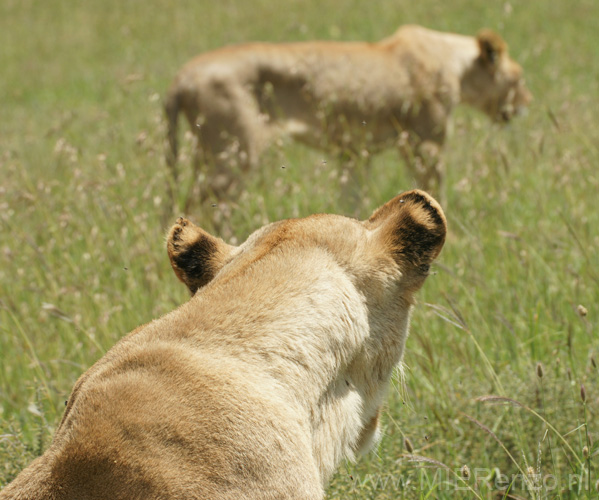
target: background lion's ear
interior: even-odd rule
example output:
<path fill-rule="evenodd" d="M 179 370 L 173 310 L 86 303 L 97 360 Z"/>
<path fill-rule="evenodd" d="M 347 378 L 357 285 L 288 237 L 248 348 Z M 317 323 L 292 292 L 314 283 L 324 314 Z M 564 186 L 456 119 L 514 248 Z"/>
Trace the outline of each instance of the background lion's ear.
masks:
<path fill-rule="evenodd" d="M 376 232 L 375 238 L 378 244 L 383 245 L 384 251 L 390 252 L 403 271 L 410 266 L 425 274 L 433 260 L 437 257 L 441 250 L 445 240 L 447 228 L 445 216 L 441 207 L 432 197 L 423 191 L 414 190 L 402 193 L 375 211 L 371 217 L 364 223 L 367 228 Z"/>
<path fill-rule="evenodd" d="M 501 56 L 507 52 L 507 44 L 500 35 L 489 29 L 482 29 L 477 36 L 477 40 L 480 51 L 480 59 L 491 68 L 495 68 Z"/>
<path fill-rule="evenodd" d="M 175 226 L 171 229 L 167 238 L 167 250 L 171 265 L 176 275 L 189 289 L 192 294 L 212 280 L 217 273 L 221 269 L 235 247 L 226 244 L 223 240 L 212 235 L 185 219 L 180 218 Z"/>

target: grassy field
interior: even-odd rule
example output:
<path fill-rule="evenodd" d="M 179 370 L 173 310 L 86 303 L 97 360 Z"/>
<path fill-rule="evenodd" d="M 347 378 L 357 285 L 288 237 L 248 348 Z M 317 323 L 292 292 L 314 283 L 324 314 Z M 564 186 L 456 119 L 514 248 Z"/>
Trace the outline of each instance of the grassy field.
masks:
<path fill-rule="evenodd" d="M 271 0 L 210 2 L 150 0 L 88 2 L 4 0 L 0 3 L 0 89 L 2 116 L 0 128 L 0 488 L 48 445 L 75 379 L 125 333 L 187 301 L 188 293 L 171 272 L 163 242 L 168 225 L 163 152 L 164 123 L 160 101 L 175 71 L 192 56 L 204 50 L 244 40 L 381 39 L 405 22 L 472 35 L 485 26 L 503 33 L 514 57 L 523 65 L 535 100 L 529 114 L 505 128 L 495 127 L 478 112 L 459 108 L 444 156 L 448 169 L 448 240 L 437 266 L 420 294 L 405 355 L 405 378 L 396 380 L 384 414 L 384 438 L 375 453 L 341 468 L 330 485 L 328 499 L 522 498 L 543 499 L 598 498 L 599 332 L 599 169 L 599 60 L 597 56 L 599 5 L 595 0 L 531 2 L 365 0 Z M 190 213 L 193 220 L 209 229 L 219 217 L 227 238 L 239 241 L 264 222 L 318 212 L 360 213 L 361 218 L 411 184 L 397 155 L 391 151 L 377 157 L 368 173 L 360 206 L 347 208 L 340 198 L 340 178 L 334 160 L 323 162 L 324 154 L 290 144 L 268 154 L 238 200 L 212 209 L 218 213 Z"/>

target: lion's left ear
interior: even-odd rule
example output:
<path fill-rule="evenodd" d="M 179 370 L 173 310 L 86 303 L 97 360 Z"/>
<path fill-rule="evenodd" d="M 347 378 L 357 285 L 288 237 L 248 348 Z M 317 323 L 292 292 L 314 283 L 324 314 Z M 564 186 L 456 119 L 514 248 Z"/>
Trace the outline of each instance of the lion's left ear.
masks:
<path fill-rule="evenodd" d="M 480 59 L 491 69 L 496 69 L 498 62 L 503 54 L 506 53 L 508 48 L 506 43 L 500 35 L 489 29 L 482 29 L 477 36 L 477 40 L 480 51 Z"/>
<path fill-rule="evenodd" d="M 227 244 L 222 240 L 208 233 L 188 220 L 180 217 L 175 225 L 171 228 L 167 237 L 167 250 L 171 265 L 176 275 L 188 288 L 193 295 L 199 289 L 211 281 L 222 267 L 235 248 Z"/>

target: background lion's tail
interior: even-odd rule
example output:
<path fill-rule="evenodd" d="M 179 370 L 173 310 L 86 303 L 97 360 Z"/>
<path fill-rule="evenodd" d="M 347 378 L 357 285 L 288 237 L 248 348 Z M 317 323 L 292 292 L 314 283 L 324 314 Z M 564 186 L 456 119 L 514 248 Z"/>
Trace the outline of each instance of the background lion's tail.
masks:
<path fill-rule="evenodd" d="M 176 164 L 178 155 L 178 141 L 177 136 L 178 118 L 180 107 L 180 99 L 179 92 L 172 87 L 167 94 L 164 106 L 165 112 L 167 119 L 167 131 L 168 147 L 166 153 L 166 161 L 173 174 L 174 180 L 177 178 Z"/>

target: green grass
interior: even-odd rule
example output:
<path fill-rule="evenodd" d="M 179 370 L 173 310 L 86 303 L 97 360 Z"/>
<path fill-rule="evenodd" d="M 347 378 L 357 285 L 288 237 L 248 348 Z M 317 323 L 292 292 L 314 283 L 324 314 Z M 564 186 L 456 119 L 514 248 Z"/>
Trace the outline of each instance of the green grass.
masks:
<path fill-rule="evenodd" d="M 394 382 L 384 417 L 384 436 L 376 453 L 340 468 L 330 485 L 329 498 L 381 499 L 484 498 L 595 498 L 599 399 L 599 338 L 597 328 L 599 293 L 599 170 L 599 61 L 597 57 L 599 5 L 595 0 L 516 3 L 473 1 L 438 2 L 317 0 L 280 2 L 115 1 L 89 2 L 6 0 L 0 4 L 0 93 L 3 97 L 0 135 L 0 487 L 48 445 L 74 380 L 125 333 L 185 301 L 188 295 L 170 269 L 164 246 L 166 200 L 161 97 L 178 67 L 200 51 L 243 40 L 380 39 L 407 22 L 473 35 L 484 25 L 500 31 L 510 44 L 512 54 L 524 67 L 535 101 L 528 115 L 501 129 L 473 110 L 458 109 L 447 148 L 449 237 L 437 267 L 420 294 L 405 355 L 405 377 Z M 224 236 L 239 241 L 267 221 L 319 212 L 359 213 L 362 217 L 412 183 L 393 150 L 377 157 L 367 175 L 364 198 L 356 208 L 344 204 L 336 163 L 321 153 L 291 145 L 270 152 L 238 200 L 204 213 L 197 210 L 190 216 L 208 229 L 221 216 Z M 543 378 L 537 377 L 537 363 L 543 363 Z M 586 389 L 586 404 L 580 398 L 581 383 Z M 510 399 L 480 400 L 491 394 Z M 589 312 L 585 317 L 578 313 L 579 304 Z"/>

